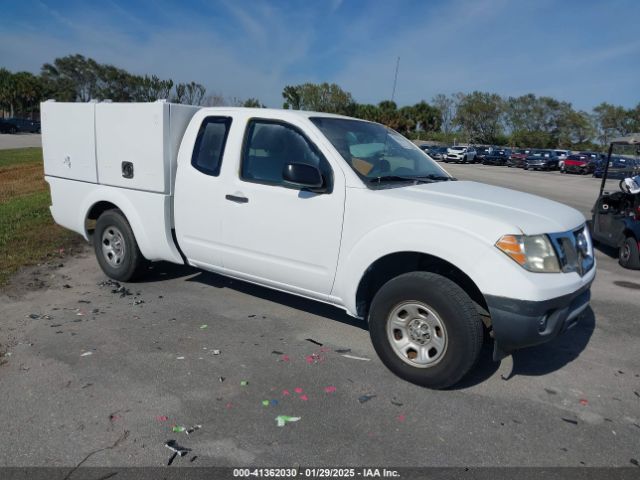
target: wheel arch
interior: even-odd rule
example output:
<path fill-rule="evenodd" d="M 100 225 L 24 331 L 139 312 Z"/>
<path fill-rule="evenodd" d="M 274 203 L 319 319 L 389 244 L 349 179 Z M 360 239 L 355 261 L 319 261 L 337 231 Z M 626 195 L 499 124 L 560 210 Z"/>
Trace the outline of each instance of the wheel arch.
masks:
<path fill-rule="evenodd" d="M 439 274 L 451 280 L 463 289 L 473 301 L 478 311 L 483 317 L 485 324 L 489 324 L 489 315 L 487 303 L 481 291 L 475 282 L 460 268 L 448 261 L 435 255 L 414 251 L 402 251 L 384 255 L 371 263 L 362 276 L 356 290 L 356 306 L 358 317 L 367 318 L 369 306 L 377 291 L 388 281 L 400 275 L 414 271 L 424 271 Z"/>

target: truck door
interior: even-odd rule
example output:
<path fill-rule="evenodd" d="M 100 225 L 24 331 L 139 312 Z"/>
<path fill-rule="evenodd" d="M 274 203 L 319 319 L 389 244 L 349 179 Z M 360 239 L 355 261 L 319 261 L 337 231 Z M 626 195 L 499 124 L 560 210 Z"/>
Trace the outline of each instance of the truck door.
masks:
<path fill-rule="evenodd" d="M 223 164 L 224 176 L 229 180 L 225 184 L 223 231 L 224 243 L 223 264 L 230 275 L 323 300 L 330 293 L 337 264 L 341 236 L 345 196 L 345 179 L 339 167 L 333 168 L 321 151 L 300 128 L 286 122 L 263 119 L 250 119 L 247 123 L 238 165 Z M 286 185 L 281 177 L 285 163 L 308 163 L 320 168 L 328 188 L 325 193 L 316 193 Z"/>
<path fill-rule="evenodd" d="M 182 251 L 192 265 L 211 270 L 222 270 L 222 259 L 220 247 L 222 239 L 222 217 L 224 182 L 219 175 L 232 121 L 232 117 L 220 116 L 207 116 L 200 124 L 193 150 L 179 159 L 175 185 L 175 209 L 174 214 L 177 239 Z"/>

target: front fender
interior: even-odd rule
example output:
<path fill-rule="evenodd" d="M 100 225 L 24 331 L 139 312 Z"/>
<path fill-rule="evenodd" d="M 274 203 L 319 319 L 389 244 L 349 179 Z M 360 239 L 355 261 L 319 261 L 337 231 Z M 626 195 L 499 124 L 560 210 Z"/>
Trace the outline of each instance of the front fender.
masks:
<path fill-rule="evenodd" d="M 575 273 L 535 273 L 526 271 L 494 246 L 493 241 L 455 224 L 433 221 L 400 221 L 380 226 L 368 232 L 349 245 L 347 236 L 346 245 L 340 256 L 332 296 L 341 300 L 343 305 L 351 315 L 357 316 L 356 293 L 361 280 L 371 265 L 379 259 L 390 254 L 404 252 L 416 252 L 435 256 L 452 264 L 466 274 L 475 284 L 483 295 L 491 295 L 533 301 L 545 300 L 575 291 L 592 278 L 594 272 L 590 272 L 584 278 Z"/>
<path fill-rule="evenodd" d="M 509 289 L 510 280 L 506 278 L 518 273 L 513 267 L 521 268 L 500 252 L 485 238 L 475 233 L 447 223 L 416 221 L 400 221 L 380 226 L 370 231 L 360 238 L 340 255 L 333 295 L 342 299 L 346 308 L 352 315 L 356 315 L 356 292 L 361 279 L 372 264 L 379 259 L 390 254 L 402 252 L 416 252 L 428 254 L 449 262 L 467 274 L 483 293 L 497 292 Z M 502 270 L 505 274 L 496 276 L 496 272 Z"/>

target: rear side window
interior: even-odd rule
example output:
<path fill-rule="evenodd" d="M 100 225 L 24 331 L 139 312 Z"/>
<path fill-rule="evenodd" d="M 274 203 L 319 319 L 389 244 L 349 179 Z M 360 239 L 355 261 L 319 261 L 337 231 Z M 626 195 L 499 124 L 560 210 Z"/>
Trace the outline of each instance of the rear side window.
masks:
<path fill-rule="evenodd" d="M 205 174 L 213 176 L 219 176 L 221 164 L 229 129 L 232 121 L 230 117 L 207 117 L 200 127 L 195 144 L 191 162 L 193 167 Z"/>

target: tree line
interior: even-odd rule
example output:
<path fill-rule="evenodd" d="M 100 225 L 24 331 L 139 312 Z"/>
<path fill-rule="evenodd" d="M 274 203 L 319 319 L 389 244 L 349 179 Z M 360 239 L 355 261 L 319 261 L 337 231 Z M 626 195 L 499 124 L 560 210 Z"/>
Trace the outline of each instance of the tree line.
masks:
<path fill-rule="evenodd" d="M 586 149 L 606 145 L 611 138 L 640 130 L 640 103 L 634 108 L 629 109 L 603 102 L 589 112 L 574 109 L 571 103 L 544 96 L 529 94 L 516 97 L 504 97 L 494 93 L 475 91 L 470 93 L 438 94 L 428 102 L 423 100 L 413 105 L 399 107 L 395 102 L 387 99 L 376 104 L 361 104 L 356 102 L 351 94 L 335 84 L 323 83 L 305 83 L 285 86 L 282 92 L 283 108 L 310 110 L 347 115 L 382 123 L 409 137 L 448 143 L 497 144 L 522 147 Z M 151 75 L 138 75 L 109 64 L 104 64 L 78 54 L 55 58 L 52 63 L 45 63 L 37 75 L 27 72 L 11 72 L 5 68 L 0 68 L 0 110 L 10 116 L 37 116 L 40 102 L 45 99 L 84 102 L 94 99 L 108 99 L 119 102 L 145 102 L 163 99 L 178 103 L 208 106 L 225 106 L 265 107 L 258 98 L 243 99 L 226 97 L 219 93 L 208 93 L 204 86 L 195 82 L 181 83 Z"/>
<path fill-rule="evenodd" d="M 40 74 L 36 75 L 29 72 L 11 72 L 5 68 L 0 68 L 0 109 L 12 116 L 24 116 L 33 117 L 38 111 L 40 102 L 47 99 L 68 102 L 86 102 L 93 99 L 109 99 L 115 102 L 148 102 L 160 99 L 166 99 L 176 103 L 211 106 L 231 105 L 236 106 L 263 106 L 257 99 L 242 100 L 237 98 L 227 98 L 220 94 L 215 93 L 208 95 L 205 87 L 193 81 L 186 83 L 175 82 L 171 79 L 162 79 L 155 75 L 136 75 L 110 64 L 101 64 L 93 59 L 77 54 L 54 59 L 53 63 L 47 63 L 42 66 Z"/>
<path fill-rule="evenodd" d="M 557 100 L 551 97 L 528 94 L 517 97 L 505 97 L 492 93 L 476 91 L 468 94 L 458 93 L 450 95 L 438 94 L 428 103 L 424 100 L 412 106 L 398 107 L 393 101 L 385 100 L 376 105 L 356 103 L 350 93 L 333 84 L 306 84 L 286 86 L 282 93 L 284 100 L 283 108 L 314 110 L 346 115 L 382 123 L 413 139 L 417 138 L 448 143 L 460 142 L 478 144 L 509 145 L 519 147 L 594 149 L 606 144 L 614 137 L 640 131 L 640 102 L 635 108 L 629 109 L 603 102 L 589 112 L 574 109 L 571 103 Z"/>

